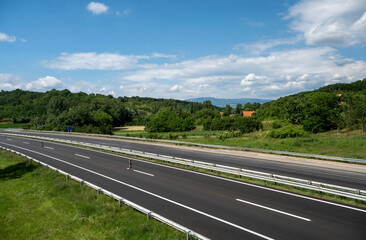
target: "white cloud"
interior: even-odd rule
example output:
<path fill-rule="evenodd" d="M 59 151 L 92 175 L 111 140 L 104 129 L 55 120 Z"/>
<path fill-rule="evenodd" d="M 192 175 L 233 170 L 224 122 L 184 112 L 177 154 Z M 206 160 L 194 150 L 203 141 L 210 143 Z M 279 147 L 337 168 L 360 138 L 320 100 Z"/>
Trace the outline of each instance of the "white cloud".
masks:
<path fill-rule="evenodd" d="M 271 39 L 267 41 L 261 41 L 253 43 L 247 44 L 239 44 L 234 47 L 234 49 L 238 50 L 242 50 L 246 53 L 256 54 L 260 54 L 264 52 L 269 49 L 282 45 L 292 45 L 298 42 L 303 39 L 302 36 L 298 35 L 298 36 L 292 38 L 284 39 Z"/>
<path fill-rule="evenodd" d="M 0 90 L 4 90 L 9 91 L 23 87 L 22 86 L 22 85 L 20 77 L 11 74 L 5 73 L 0 73 Z"/>
<path fill-rule="evenodd" d="M 123 55 L 112 53 L 102 53 L 98 54 L 94 52 L 89 52 L 85 53 L 72 53 L 74 54 L 63 53 L 55 60 L 49 61 L 45 61 L 44 64 L 47 67 L 56 69 L 73 70 L 77 69 L 100 70 L 119 70 L 133 68 L 137 65 L 138 59 L 145 58 L 149 58 L 145 56 L 141 56 Z"/>
<path fill-rule="evenodd" d="M 349 46 L 364 42 L 366 41 L 366 0 L 303 0 L 291 7 L 290 6 L 289 12 L 285 19 L 292 19 L 290 26 L 293 30 L 303 33 L 307 44 L 311 45 L 326 44 L 341 46 Z"/>
<path fill-rule="evenodd" d="M 25 84 L 25 88 L 28 90 L 49 90 L 55 88 L 61 88 L 63 85 L 62 81 L 54 77 L 50 76 L 47 76 L 43 78 L 38 78 L 38 79 L 29 83 Z"/>
<path fill-rule="evenodd" d="M 265 80 L 268 78 L 265 76 L 258 76 L 253 73 L 249 73 L 251 74 L 246 75 L 242 80 L 240 84 L 243 86 L 248 86 L 253 85 L 256 81 L 261 80 Z"/>
<path fill-rule="evenodd" d="M 335 49 L 328 47 L 316 47 L 273 52 L 265 56 L 249 57 L 238 55 L 219 56 L 215 55 L 173 63 L 139 65 L 142 69 L 121 73 L 120 82 L 124 84 L 124 90 L 129 91 L 130 85 L 138 86 L 141 91 L 139 95 L 159 97 L 175 93 L 172 97 L 183 99 L 201 95 L 227 98 L 242 97 L 250 97 L 275 98 L 285 95 L 317 88 L 325 85 L 334 82 L 334 73 L 338 73 L 345 83 L 364 78 L 366 74 L 366 62 L 342 57 Z M 173 83 L 169 86 L 166 81 Z"/>
<path fill-rule="evenodd" d="M 170 90 L 172 92 L 176 92 L 180 91 L 183 87 L 178 85 L 175 85 L 171 87 Z"/>
<path fill-rule="evenodd" d="M 153 53 L 151 56 L 151 58 L 173 58 L 173 59 L 178 57 L 176 55 L 172 55 L 159 53 Z"/>
<path fill-rule="evenodd" d="M 96 2 L 90 2 L 87 6 L 87 10 L 88 10 L 94 14 L 94 15 L 98 15 L 103 13 L 107 13 L 109 7 L 102 3 Z"/>
<path fill-rule="evenodd" d="M 14 42 L 16 41 L 16 37 L 14 36 L 10 36 L 4 33 L 0 32 L 0 42 Z"/>

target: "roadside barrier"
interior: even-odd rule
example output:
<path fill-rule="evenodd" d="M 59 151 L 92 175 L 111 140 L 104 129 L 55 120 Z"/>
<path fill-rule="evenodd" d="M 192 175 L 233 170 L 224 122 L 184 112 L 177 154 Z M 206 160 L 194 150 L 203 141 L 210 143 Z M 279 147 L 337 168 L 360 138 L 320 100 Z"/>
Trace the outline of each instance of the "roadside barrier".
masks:
<path fill-rule="evenodd" d="M 176 144 L 183 145 L 187 145 L 199 147 L 222 149 L 236 150 L 243 151 L 249 151 L 256 152 L 273 154 L 290 156 L 311 158 L 327 160 L 343 162 L 357 163 L 366 164 L 366 160 L 364 159 L 347 158 L 341 157 L 330 156 L 314 154 L 299 153 L 293 152 L 282 151 L 262 149 L 253 148 L 249 148 L 229 146 L 208 144 L 204 144 L 188 142 L 171 140 L 153 139 L 144 138 L 121 136 L 110 135 L 96 134 L 84 133 L 74 132 L 70 132 L 66 133 L 66 132 L 55 131 L 33 130 L 25 130 L 30 132 L 51 133 L 61 134 L 80 135 L 102 137 L 121 139 L 132 140 L 144 141 L 153 142 L 158 142 Z M 23 129 L 19 129 L 19 130 L 23 131 Z"/>
<path fill-rule="evenodd" d="M 77 145 L 116 152 L 136 156 L 173 163 L 215 171 L 241 176 L 256 179 L 263 180 L 306 189 L 327 193 L 359 200 L 366 201 L 366 190 L 351 188 L 329 184 L 315 181 L 296 178 L 280 175 L 244 169 L 238 168 L 217 164 L 210 163 L 188 159 L 150 153 L 121 148 L 75 141 L 53 138 L 37 136 L 33 136 L 18 134 L 5 133 L 6 135 L 11 136 L 25 137 L 70 144 Z"/>
<path fill-rule="evenodd" d="M 55 171 L 60 174 L 65 175 L 68 181 L 71 179 L 81 184 L 81 186 L 85 185 L 91 188 L 96 190 L 98 194 L 104 193 L 103 194 L 112 198 L 118 201 L 120 206 L 124 204 L 131 207 L 140 212 L 146 214 L 148 221 L 151 217 L 186 234 L 187 240 L 192 237 L 203 240 L 208 240 L 210 239 L 185 227 L 168 219 L 137 204 L 113 193 L 97 186 L 89 182 L 58 169 L 51 166 L 36 159 L 19 152 L 7 148 L 0 145 L 0 149 L 6 150 L 22 156 L 40 165 L 42 165 Z"/>

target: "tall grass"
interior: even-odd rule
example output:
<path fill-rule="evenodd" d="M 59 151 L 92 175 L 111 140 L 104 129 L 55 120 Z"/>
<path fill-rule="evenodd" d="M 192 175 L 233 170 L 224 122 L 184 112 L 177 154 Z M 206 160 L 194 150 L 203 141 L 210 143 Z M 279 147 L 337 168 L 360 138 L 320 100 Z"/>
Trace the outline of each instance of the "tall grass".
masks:
<path fill-rule="evenodd" d="M 114 200 L 103 195 L 98 195 L 95 191 L 71 181 L 67 182 L 64 176 L 58 174 L 46 168 L 27 162 L 23 158 L 1 150 L 0 157 L 0 239 L 185 239 L 185 235 L 153 219 L 147 220 L 146 216 L 141 214 L 129 207 L 125 206 L 120 207 Z"/>

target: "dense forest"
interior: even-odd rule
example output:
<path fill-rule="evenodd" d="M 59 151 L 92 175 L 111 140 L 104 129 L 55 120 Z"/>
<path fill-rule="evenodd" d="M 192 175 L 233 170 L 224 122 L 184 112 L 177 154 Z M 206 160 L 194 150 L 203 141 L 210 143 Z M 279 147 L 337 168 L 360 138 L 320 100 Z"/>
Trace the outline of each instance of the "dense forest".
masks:
<path fill-rule="evenodd" d="M 312 132 L 323 132 L 334 129 L 340 129 L 345 127 L 352 128 L 360 126 L 364 129 L 366 117 L 366 78 L 349 84 L 342 83 L 325 86 L 314 91 L 301 93 L 281 98 L 271 102 L 265 103 L 259 108 L 256 114 L 259 119 L 264 120 L 279 120 L 287 122 L 291 124 L 301 125 L 305 131 Z"/>
<path fill-rule="evenodd" d="M 181 101 L 172 99 L 160 99 L 136 97 L 121 97 L 115 98 L 111 95 L 107 96 L 98 94 L 72 93 L 68 90 L 52 90 L 44 93 L 19 90 L 0 92 L 0 120 L 11 120 L 16 123 L 23 123 L 25 128 L 45 130 L 66 131 L 68 126 L 73 126 L 73 131 L 84 132 L 112 134 L 114 127 L 129 125 L 142 125 L 150 132 L 179 132 L 192 130 L 198 126 L 203 126 L 204 130 L 219 130 L 236 131 L 242 133 L 252 132 L 263 128 L 262 122 L 271 120 L 273 129 L 285 127 L 286 133 L 277 133 L 272 131 L 269 135 L 273 137 L 300 136 L 307 132 L 322 132 L 334 129 L 364 127 L 366 120 L 366 78 L 349 84 L 340 83 L 326 86 L 313 91 L 300 93 L 280 98 L 276 100 L 262 104 L 258 103 L 246 103 L 243 107 L 240 103 L 234 108 L 227 104 L 225 108 L 220 108 L 211 104 L 209 100 L 202 103 Z M 242 117 L 242 111 L 257 111 L 250 117 Z M 296 126 L 295 130 L 288 126 Z"/>

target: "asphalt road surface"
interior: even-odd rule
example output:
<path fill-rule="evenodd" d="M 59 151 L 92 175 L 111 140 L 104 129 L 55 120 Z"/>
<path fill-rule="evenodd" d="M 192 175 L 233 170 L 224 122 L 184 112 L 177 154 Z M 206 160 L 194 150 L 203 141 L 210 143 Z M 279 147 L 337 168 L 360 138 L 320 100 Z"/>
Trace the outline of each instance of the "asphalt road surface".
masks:
<path fill-rule="evenodd" d="M 21 152 L 101 187 L 138 204 L 212 239 L 365 239 L 366 233 L 366 211 L 350 207 L 248 184 L 225 179 L 140 160 L 132 160 L 134 168 L 128 169 L 129 159 L 119 156 L 76 147 L 53 143 L 44 142 L 42 148 L 41 141 L 15 137 L 0 138 L 0 145 Z"/>
<path fill-rule="evenodd" d="M 252 158 L 247 156 L 246 152 L 242 152 L 241 156 L 226 154 L 219 154 L 215 151 L 211 152 L 204 152 L 197 150 L 193 147 L 181 149 L 176 147 L 172 147 L 168 145 L 159 144 L 159 145 L 145 142 L 103 138 L 56 134 L 42 133 L 34 133 L 20 132 L 23 134 L 38 136 L 45 136 L 57 138 L 111 146 L 165 155 L 189 159 L 235 167 L 281 175 L 315 181 L 342 186 L 366 190 L 366 176 L 365 171 L 361 172 L 354 171 L 352 168 L 335 169 L 330 167 L 309 166 L 302 164 L 289 163 L 264 159 Z"/>

